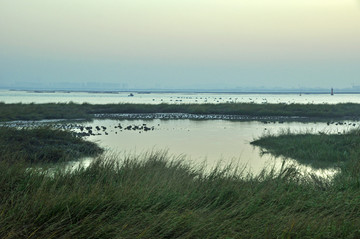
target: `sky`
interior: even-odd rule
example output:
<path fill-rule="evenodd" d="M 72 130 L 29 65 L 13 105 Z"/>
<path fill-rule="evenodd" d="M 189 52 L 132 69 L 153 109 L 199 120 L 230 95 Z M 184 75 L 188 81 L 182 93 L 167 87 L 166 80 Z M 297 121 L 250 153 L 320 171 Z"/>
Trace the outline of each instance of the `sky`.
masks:
<path fill-rule="evenodd" d="M 30 0 L 0 0 L 0 86 L 9 86 L 56 87 L 76 85 L 80 87 L 110 85 L 115 88 L 203 89 L 226 89 L 248 87 L 259 87 L 272 88 L 276 87 L 291 88 L 305 87 L 342 88 L 360 84 L 360 0 L 175 0 Z"/>

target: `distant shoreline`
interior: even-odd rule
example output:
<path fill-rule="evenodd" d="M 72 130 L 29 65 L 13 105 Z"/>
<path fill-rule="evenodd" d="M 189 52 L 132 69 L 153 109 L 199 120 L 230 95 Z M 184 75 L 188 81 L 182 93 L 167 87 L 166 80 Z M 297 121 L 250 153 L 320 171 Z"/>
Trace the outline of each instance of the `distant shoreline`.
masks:
<path fill-rule="evenodd" d="M 79 93 L 102 94 L 114 94 L 125 93 L 148 94 L 174 94 L 178 93 L 183 94 L 236 94 L 240 95 L 253 94 L 259 94 L 282 95 L 290 94 L 300 95 L 298 94 L 306 95 L 317 94 L 326 95 L 330 95 L 330 91 L 321 90 L 323 91 L 300 91 L 295 90 L 291 91 L 289 90 L 279 91 L 281 90 L 275 91 L 244 91 L 228 90 L 230 91 L 224 90 L 149 90 L 137 89 L 115 90 L 83 90 L 69 89 L 65 90 L 55 89 L 10 89 L 0 88 L 1 91 L 12 91 L 34 93 Z M 360 94 L 360 91 L 356 91 L 336 90 L 334 94 Z"/>

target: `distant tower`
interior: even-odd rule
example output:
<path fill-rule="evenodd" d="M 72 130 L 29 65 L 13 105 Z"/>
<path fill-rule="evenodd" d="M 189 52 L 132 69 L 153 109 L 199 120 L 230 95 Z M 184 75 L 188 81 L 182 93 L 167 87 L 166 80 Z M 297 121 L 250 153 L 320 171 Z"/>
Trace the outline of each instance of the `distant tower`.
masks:
<path fill-rule="evenodd" d="M 332 87 L 331 90 L 331 95 L 334 95 L 334 92 Z"/>

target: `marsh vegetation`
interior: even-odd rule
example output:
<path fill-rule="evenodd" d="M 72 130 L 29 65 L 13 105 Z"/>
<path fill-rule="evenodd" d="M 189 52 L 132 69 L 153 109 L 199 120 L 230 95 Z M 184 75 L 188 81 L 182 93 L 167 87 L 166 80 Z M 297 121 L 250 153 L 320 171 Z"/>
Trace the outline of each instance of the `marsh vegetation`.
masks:
<path fill-rule="evenodd" d="M 240 168 L 230 166 L 222 168 L 218 167 L 206 172 L 202 167 L 188 164 L 178 158 L 173 158 L 163 152 L 155 152 L 140 156 L 106 155 L 99 156 L 87 167 L 80 167 L 70 171 L 65 171 L 60 167 L 49 175 L 47 169 L 29 170 L 29 165 L 35 164 L 26 160 L 26 154 L 20 154 L 16 161 L 7 159 L 11 153 L 1 154 L 0 167 L 0 238 L 202 238 L 358 238 L 360 234 L 360 183 L 359 176 L 360 168 L 359 153 L 355 149 L 339 166 L 341 170 L 332 180 L 309 174 L 303 174 L 295 167 L 286 163 L 278 170 L 267 168 L 257 175 L 247 174 Z M 45 136 L 37 136 L 37 140 L 55 135 L 51 129 L 41 129 Z M 72 137 L 76 144 L 83 144 L 74 135 L 66 133 L 66 138 Z M 15 147 L 21 140 L 10 142 Z M 66 151 L 66 147 L 58 147 L 62 151 Z M 319 147 L 319 151 L 328 149 L 324 147 Z M 13 148 L 13 154 L 19 149 Z M 337 140 L 341 140 L 341 134 Z M 49 134 L 44 133 L 49 130 Z"/>
<path fill-rule="evenodd" d="M 331 105 L 329 104 L 263 104 L 241 103 L 202 104 L 160 104 L 156 105 L 146 104 L 89 104 L 85 103 L 81 104 L 71 103 L 24 104 L 19 103 L 15 104 L 10 104 L 0 103 L 0 121 L 27 120 L 56 119 L 89 119 L 94 118 L 94 114 L 108 114 L 131 113 L 177 113 L 200 114 L 235 115 L 260 116 L 308 117 L 316 119 L 323 119 L 360 118 L 360 104 L 348 103 Z"/>
<path fill-rule="evenodd" d="M 360 129 L 354 129 L 344 133 L 336 133 L 326 134 L 322 132 L 318 133 L 310 132 L 306 132 L 294 133 L 289 130 L 284 130 L 279 134 L 265 134 L 261 137 L 251 142 L 251 144 L 262 147 L 263 149 L 263 153 L 269 153 L 275 156 L 281 156 L 294 159 L 303 164 L 307 164 L 313 167 L 322 168 L 333 167 L 338 166 L 349 160 L 354 155 L 360 155 Z"/>
<path fill-rule="evenodd" d="M 110 238 L 223 238 L 275 238 L 279 237 L 288 238 L 355 238 L 359 236 L 359 200 L 360 196 L 358 175 L 359 163 L 344 168 L 344 172 L 331 182 L 309 175 L 301 175 L 296 168 L 285 166 L 277 172 L 270 169 L 257 176 L 243 175 L 231 168 L 217 169 L 205 174 L 202 170 L 170 159 L 166 154 L 154 153 L 141 159 L 137 158 L 98 159 L 86 168 L 79 168 L 71 173 L 59 170 L 51 178 L 44 172 L 30 172 L 20 165 L 1 162 L 0 172 L 1 202 L 0 237 L 5 238 Z"/>
<path fill-rule="evenodd" d="M 83 157 L 96 156 L 102 153 L 104 151 L 99 146 L 92 142 L 86 141 L 84 139 L 77 137 L 71 132 L 52 128 L 49 126 L 39 126 L 34 128 L 26 127 L 19 129 L 12 127 L 1 126 L 0 129 L 0 157 L 1 161 L 16 162 L 22 161 L 25 163 L 54 163 L 67 161 L 77 159 Z"/>

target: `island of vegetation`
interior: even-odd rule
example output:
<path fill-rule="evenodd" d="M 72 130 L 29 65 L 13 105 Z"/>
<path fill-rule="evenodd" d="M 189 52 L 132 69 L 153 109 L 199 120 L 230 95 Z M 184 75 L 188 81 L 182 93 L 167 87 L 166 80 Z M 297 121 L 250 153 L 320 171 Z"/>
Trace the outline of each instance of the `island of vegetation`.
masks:
<path fill-rule="evenodd" d="M 309 132 L 297 133 L 293 133 L 288 130 L 282 132 L 278 135 L 268 134 L 263 135 L 261 138 L 254 140 L 251 144 L 259 146 L 263 149 L 262 153 L 269 153 L 276 156 L 282 156 L 286 158 L 291 158 L 296 160 L 300 163 L 309 165 L 316 168 L 324 168 L 335 167 L 345 162 L 346 162 L 360 151 L 360 129 L 355 129 L 339 134 L 340 133 L 333 134 L 317 133 L 317 134 Z"/>

